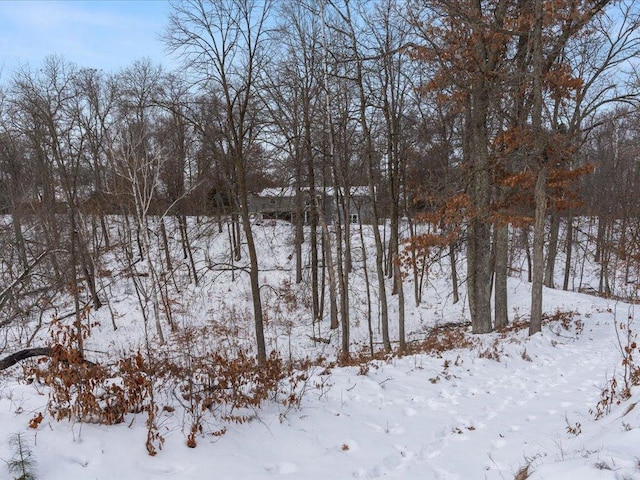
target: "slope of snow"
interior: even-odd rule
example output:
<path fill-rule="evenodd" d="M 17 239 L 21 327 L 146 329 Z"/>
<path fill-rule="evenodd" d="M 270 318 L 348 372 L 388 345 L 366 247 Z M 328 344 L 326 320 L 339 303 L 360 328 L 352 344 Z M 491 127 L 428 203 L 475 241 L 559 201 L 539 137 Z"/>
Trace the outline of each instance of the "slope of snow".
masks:
<path fill-rule="evenodd" d="M 10 435 L 22 432 L 37 464 L 37 478 L 44 480 L 93 479 L 257 479 L 284 478 L 312 480 L 361 478 L 436 479 L 512 479 L 528 464 L 531 479 L 639 479 L 640 408 L 632 408 L 640 399 L 640 390 L 597 422 L 590 413 L 600 400 L 601 391 L 613 375 L 621 375 L 621 355 L 615 325 L 635 314 L 632 305 L 570 292 L 545 290 L 545 311 L 575 311 L 574 323 L 567 329 L 556 322 L 545 325 L 543 333 L 529 338 L 525 330 L 474 337 L 475 346 L 438 353 L 418 354 L 375 361 L 368 365 L 330 368 L 312 367 L 304 386 L 300 407 L 287 408 L 276 398 L 266 403 L 249 423 L 227 426 L 227 433 L 218 437 L 206 433 L 220 427 L 210 418 L 196 448 L 187 448 L 185 419 L 180 410 L 160 412 L 159 429 L 166 442 L 155 458 L 146 454 L 146 415 L 129 415 L 126 422 L 112 427 L 53 420 L 48 415 L 36 430 L 28 428 L 29 419 L 46 410 L 47 390 L 36 383 L 26 385 L 17 366 L 0 376 L 0 459 L 8 460 L 15 455 L 9 445 Z M 217 287 L 201 291 L 185 288 L 180 322 L 187 324 L 200 314 L 213 318 L 223 309 L 228 314 L 232 306 L 241 311 L 249 298 L 245 278 L 232 284 L 217 281 Z M 116 351 L 140 342 L 140 327 L 129 287 L 115 282 L 111 287 L 120 329 L 110 332 L 106 319 L 92 337 L 94 351 Z M 431 273 L 436 289 L 429 289 L 424 307 L 408 309 L 408 321 L 413 340 L 424 336 L 426 329 L 442 321 L 464 319 L 464 306 L 439 296 L 437 284 L 446 284 L 446 265 Z M 323 353 L 307 339 L 314 330 L 303 321 L 290 320 L 299 313 L 283 309 L 268 326 L 269 343 L 287 357 Z M 289 275 L 285 266 L 291 250 L 266 232 L 259 245 L 271 251 L 264 269 L 271 285 L 280 285 Z M 510 279 L 510 314 L 527 314 L 530 285 L 518 279 Z M 358 325 L 354 327 L 354 347 L 366 344 L 366 323 L 354 307 Z M 251 326 L 238 321 L 236 341 L 251 343 Z M 357 272 L 353 274 L 354 290 L 363 291 Z M 0 478 L 9 478 L 0 462 Z M 340 341 L 333 337 L 330 354 Z M 321 335 L 330 333 L 324 324 Z M 222 253 L 213 249 L 211 257 Z"/>

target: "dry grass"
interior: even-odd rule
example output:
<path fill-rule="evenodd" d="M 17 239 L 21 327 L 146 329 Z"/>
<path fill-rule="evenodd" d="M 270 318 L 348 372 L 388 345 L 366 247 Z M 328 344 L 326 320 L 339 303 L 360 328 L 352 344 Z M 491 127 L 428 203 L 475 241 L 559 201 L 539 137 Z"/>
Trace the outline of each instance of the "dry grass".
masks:
<path fill-rule="evenodd" d="M 528 465 L 522 467 L 516 474 L 514 478 L 514 480 L 525 480 L 529 478 L 532 472 L 530 470 L 530 464 L 526 464 Z"/>

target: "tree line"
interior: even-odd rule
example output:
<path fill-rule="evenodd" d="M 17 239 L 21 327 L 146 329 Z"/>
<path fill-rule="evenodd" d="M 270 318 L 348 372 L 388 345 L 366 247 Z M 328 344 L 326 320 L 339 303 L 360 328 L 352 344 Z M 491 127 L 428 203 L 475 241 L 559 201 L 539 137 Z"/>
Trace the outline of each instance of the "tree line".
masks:
<path fill-rule="evenodd" d="M 166 325 L 173 329 L 170 304 L 172 257 L 154 258 L 155 244 L 168 253 L 166 217 L 174 218 L 190 282 L 198 286 L 201 274 L 190 236 L 189 218 L 205 218 L 228 232 L 231 268 L 248 255 L 257 358 L 263 364 L 267 358 L 259 256 L 251 226 L 250 196 L 266 187 L 287 186 L 295 191 L 294 241 L 295 282 L 310 282 L 310 317 L 314 323 L 328 318 L 332 329 L 340 329 L 342 353 L 349 356 L 351 315 L 350 285 L 354 267 L 352 218 L 327 218 L 322 199 L 329 194 L 341 212 L 350 212 L 354 187 L 368 188 L 372 213 L 375 271 L 367 273 L 367 292 L 378 299 L 383 350 L 407 347 L 404 328 L 405 278 L 413 278 L 415 303 L 421 302 L 424 279 L 434 248 L 450 258 L 452 294 L 458 302 L 458 285 L 465 283 L 473 333 L 486 333 L 508 325 L 507 278 L 513 262 L 510 245 L 519 242 L 526 254 L 532 290 L 530 333 L 541 329 L 543 285 L 555 287 L 554 271 L 559 248 L 567 252 L 563 287 L 568 290 L 578 217 L 588 215 L 597 222 L 596 259 L 601 266 L 599 291 L 611 294 L 610 264 L 614 257 L 626 259 L 626 280 L 633 281 L 640 238 L 637 219 L 640 174 L 636 158 L 638 139 L 638 8 L 634 1 L 588 0 L 424 0 L 416 3 L 399 0 L 188 0 L 173 3 L 164 38 L 167 47 L 184 62 L 180 71 L 169 71 L 147 58 L 113 73 L 75 65 L 59 56 L 47 57 L 38 67 L 24 65 L 4 78 L 0 94 L 0 207 L 7 216 L 2 225 L 4 291 L 0 293 L 4 325 L 52 304 L 55 293 L 66 291 L 74 298 L 73 316 L 79 329 L 89 310 L 109 306 L 99 269 L 101 255 L 120 247 L 130 269 L 144 262 L 148 272 L 132 278 L 145 320 L 162 344 Z M 390 318 L 388 301 L 397 295 L 398 318 Z M 117 215 L 122 223 L 115 237 L 108 216 Z M 465 251 L 466 269 L 458 273 L 456 257 Z M 398 321 L 398 339 L 390 338 L 389 322 Z"/>

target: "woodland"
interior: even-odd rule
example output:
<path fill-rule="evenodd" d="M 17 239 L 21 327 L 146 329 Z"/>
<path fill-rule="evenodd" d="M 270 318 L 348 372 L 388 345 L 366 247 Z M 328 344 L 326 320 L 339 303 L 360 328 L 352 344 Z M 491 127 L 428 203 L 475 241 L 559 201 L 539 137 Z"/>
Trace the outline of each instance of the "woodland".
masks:
<path fill-rule="evenodd" d="M 448 346 L 463 347 L 466 338 L 518 328 L 536 336 L 554 313 L 544 310 L 544 293 L 556 288 L 634 303 L 640 287 L 640 76 L 640 5 L 632 0 L 375 0 L 187 0 L 174 2 L 162 36 L 169 52 L 183 62 L 176 72 L 145 58 L 112 73 L 74 64 L 56 55 L 2 74 L 0 96 L 0 372 L 23 365 L 22 375 L 49 387 L 49 416 L 115 425 L 134 413 L 147 413 L 147 452 L 155 456 L 164 442 L 155 422 L 160 414 L 157 383 L 172 383 L 190 415 L 186 443 L 193 447 L 203 431 L 203 412 L 227 404 L 221 418 L 225 424 L 241 423 L 285 381 L 292 393 L 283 400 L 291 408 L 299 402 L 296 371 L 315 365 L 365 365 L 371 360 L 429 350 L 407 313 L 439 297 L 461 309 L 461 318 L 442 319 Z M 256 218 L 249 200 L 266 188 L 288 188 L 295 193 L 295 210 L 289 221 Z M 207 304 L 211 290 L 248 292 L 212 326 L 194 305 Z M 288 231 L 286 272 L 273 266 L 264 226 Z M 349 216 L 353 191 L 368 190 L 373 222 L 364 226 Z M 530 284 L 530 309 L 515 312 L 508 283 L 515 278 Z M 98 353 L 93 338 L 125 331 L 131 343 Z M 277 320 L 288 324 L 288 348 L 270 338 L 269 324 Z M 327 195 L 337 207 L 329 217 L 323 209 Z M 126 315 L 119 307 L 124 298 L 130 300 Z"/>

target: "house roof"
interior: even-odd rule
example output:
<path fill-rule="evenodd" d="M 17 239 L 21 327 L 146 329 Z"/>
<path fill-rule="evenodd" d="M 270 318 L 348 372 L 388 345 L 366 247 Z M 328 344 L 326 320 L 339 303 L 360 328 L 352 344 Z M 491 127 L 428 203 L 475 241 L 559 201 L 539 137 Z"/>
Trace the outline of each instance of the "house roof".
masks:
<path fill-rule="evenodd" d="M 277 187 L 275 188 L 267 188 L 256 194 L 260 197 L 266 198 L 275 197 L 279 198 L 294 197 L 295 195 L 295 189 L 292 187 Z M 364 197 L 369 196 L 369 187 L 365 186 L 354 186 L 349 189 L 351 197 Z M 328 187 L 324 189 L 327 196 L 334 196 L 334 187 Z M 317 188 L 316 191 L 318 193 L 322 192 L 323 188 Z M 302 191 L 309 191 L 308 187 L 304 187 Z M 341 187 L 338 192 L 342 192 Z"/>

